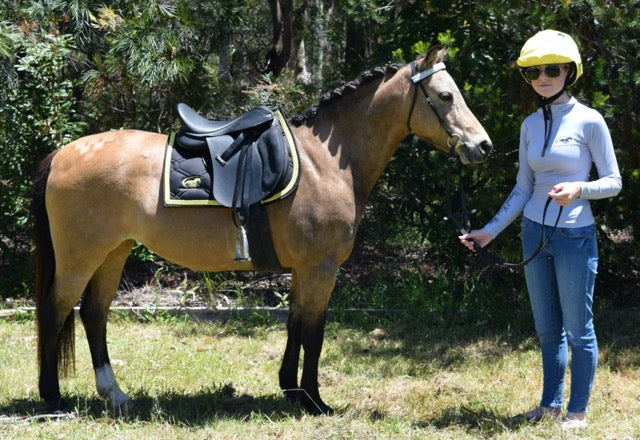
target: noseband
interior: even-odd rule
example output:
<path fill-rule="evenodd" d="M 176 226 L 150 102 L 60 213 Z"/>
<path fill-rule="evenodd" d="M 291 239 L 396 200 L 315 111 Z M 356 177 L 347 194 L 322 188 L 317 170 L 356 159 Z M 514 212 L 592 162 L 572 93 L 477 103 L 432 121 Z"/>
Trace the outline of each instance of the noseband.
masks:
<path fill-rule="evenodd" d="M 460 134 L 452 134 L 445 122 L 426 91 L 422 81 L 437 72 L 446 69 L 445 63 L 436 63 L 432 67 L 421 72 L 417 72 L 417 67 L 415 61 L 411 65 L 412 73 L 411 80 L 416 85 L 407 121 L 407 128 L 411 133 L 410 121 L 416 104 L 418 88 L 420 88 L 426 101 L 429 105 L 439 122 L 441 126 L 448 136 L 447 143 L 449 149 L 447 182 L 446 180 L 447 219 L 451 221 L 460 234 L 467 234 L 471 229 L 469 214 L 474 212 L 467 210 L 463 181 L 462 164 L 456 155 L 457 150 L 463 145 Z M 548 245 L 561 217 L 563 207 L 560 206 L 558 214 L 551 232 L 545 238 L 544 227 L 541 235 L 539 245 L 535 251 L 522 262 L 514 263 L 506 262 L 496 255 L 483 248 L 476 242 L 472 241 L 474 250 L 489 264 L 505 268 L 523 266 L 527 264 L 532 260 Z M 452 176 L 455 172 L 458 177 L 458 189 L 460 196 L 460 209 L 457 213 L 453 211 L 452 190 Z M 548 208 L 552 199 L 548 198 L 544 207 L 542 223 L 544 225 Z"/>

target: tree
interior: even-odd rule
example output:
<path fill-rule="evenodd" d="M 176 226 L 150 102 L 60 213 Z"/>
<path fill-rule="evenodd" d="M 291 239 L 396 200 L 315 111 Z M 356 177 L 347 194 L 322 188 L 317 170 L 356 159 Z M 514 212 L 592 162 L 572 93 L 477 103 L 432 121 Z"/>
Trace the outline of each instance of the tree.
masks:
<path fill-rule="evenodd" d="M 271 10 L 273 30 L 273 39 L 271 47 L 267 53 L 267 57 L 264 70 L 268 73 L 273 73 L 276 77 L 285 68 L 291 55 L 292 44 L 293 10 L 293 0 L 269 0 L 269 5 Z"/>

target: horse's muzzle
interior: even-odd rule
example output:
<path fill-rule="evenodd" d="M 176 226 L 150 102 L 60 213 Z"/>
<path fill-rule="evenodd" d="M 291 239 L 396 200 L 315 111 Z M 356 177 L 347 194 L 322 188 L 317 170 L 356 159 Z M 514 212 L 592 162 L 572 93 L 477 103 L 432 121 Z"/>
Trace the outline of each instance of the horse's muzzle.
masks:
<path fill-rule="evenodd" d="M 492 143 L 488 140 L 484 140 L 479 143 L 475 144 L 468 142 L 460 143 L 456 149 L 461 161 L 463 164 L 480 163 L 485 162 L 493 149 Z"/>

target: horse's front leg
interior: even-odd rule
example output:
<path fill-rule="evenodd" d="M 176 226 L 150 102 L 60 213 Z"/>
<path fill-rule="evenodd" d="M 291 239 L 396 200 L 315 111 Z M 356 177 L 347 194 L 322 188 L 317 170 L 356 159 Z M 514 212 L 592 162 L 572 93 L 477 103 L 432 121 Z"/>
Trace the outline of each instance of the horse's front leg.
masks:
<path fill-rule="evenodd" d="M 280 370 L 280 385 L 288 397 L 298 400 L 306 410 L 313 414 L 332 414 L 333 410 L 321 400 L 318 388 L 318 365 L 323 343 L 326 314 L 330 297 L 335 284 L 335 266 L 327 263 L 326 267 L 322 267 L 311 270 L 292 270 L 292 291 L 290 309 L 288 321 L 288 339 L 282 366 Z M 304 350 L 303 370 L 300 385 L 297 389 L 297 371 L 300 349 L 301 345 Z"/>
<path fill-rule="evenodd" d="M 121 276 L 123 266 L 132 246 L 131 242 L 126 242 L 109 254 L 105 261 L 92 277 L 81 306 L 80 313 L 87 337 L 92 358 L 92 362 L 94 369 L 97 391 L 100 396 L 110 401 L 114 409 L 126 407 L 129 403 L 129 398 L 118 386 L 110 363 L 107 346 L 106 333 L 109 307 L 118 287 Z"/>
<path fill-rule="evenodd" d="M 294 401 L 298 401 L 299 388 L 297 375 L 301 345 L 302 327 L 302 317 L 293 302 L 290 305 L 287 324 L 287 333 L 288 337 L 281 367 L 279 371 L 279 383 L 281 388 L 289 400 Z"/>

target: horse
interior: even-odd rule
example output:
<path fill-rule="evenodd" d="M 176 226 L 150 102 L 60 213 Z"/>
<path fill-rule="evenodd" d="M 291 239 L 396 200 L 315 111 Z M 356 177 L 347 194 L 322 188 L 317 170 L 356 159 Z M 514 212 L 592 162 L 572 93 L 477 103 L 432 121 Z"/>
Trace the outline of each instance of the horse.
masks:
<path fill-rule="evenodd" d="M 136 240 L 166 260 L 197 271 L 253 271 L 253 262 L 235 260 L 236 229 L 228 207 L 164 207 L 161 198 L 161 177 L 167 135 L 129 129 L 108 131 L 79 138 L 47 156 L 41 163 L 33 185 L 34 240 L 36 265 L 35 296 L 38 343 L 39 395 L 52 410 L 62 411 L 70 409 L 60 391 L 59 377 L 74 371 L 74 307 L 80 302 L 79 314 L 87 335 L 98 394 L 116 408 L 126 408 L 131 399 L 119 388 L 109 358 L 106 339 L 109 308 L 118 288 L 126 260 Z M 311 414 L 332 414 L 332 408 L 321 399 L 318 386 L 318 368 L 329 301 L 335 285 L 337 269 L 350 255 L 368 197 L 402 139 L 413 133 L 445 152 L 454 151 L 463 164 L 484 162 L 493 147 L 488 134 L 466 104 L 458 88 L 444 66 L 447 47 L 435 46 L 409 64 L 392 64 L 367 71 L 360 79 L 346 83 L 291 119 L 291 129 L 297 145 L 300 162 L 299 186 L 291 196 L 267 205 L 274 247 L 282 267 L 291 269 L 290 301 L 286 326 L 287 336 L 278 382 L 285 395 Z M 300 383 L 297 376 L 302 347 L 304 353 Z"/>

